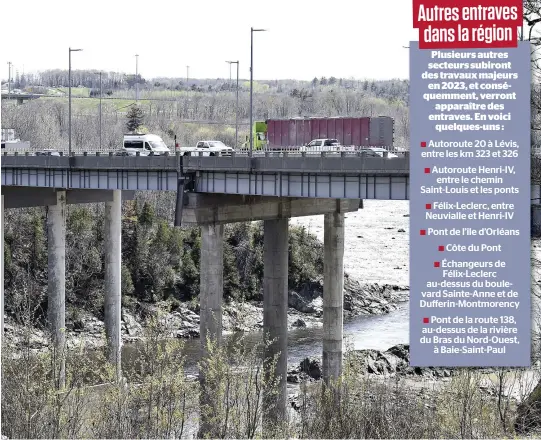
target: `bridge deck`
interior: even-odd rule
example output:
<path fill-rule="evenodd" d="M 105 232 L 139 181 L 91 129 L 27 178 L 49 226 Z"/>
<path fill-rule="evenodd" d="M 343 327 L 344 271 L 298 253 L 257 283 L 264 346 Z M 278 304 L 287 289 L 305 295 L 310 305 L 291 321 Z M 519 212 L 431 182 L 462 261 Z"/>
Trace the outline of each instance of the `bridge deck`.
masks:
<path fill-rule="evenodd" d="M 148 157 L 101 155 L 56 156 L 2 155 L 2 185 L 17 186 L 81 189 L 162 190 L 176 190 L 179 179 L 190 181 L 195 192 L 293 197 L 344 198 L 408 199 L 409 195 L 409 158 L 385 158 L 363 157 L 353 154 L 339 154 L 301 155 L 281 154 L 274 156 L 193 157 L 167 156 Z"/>

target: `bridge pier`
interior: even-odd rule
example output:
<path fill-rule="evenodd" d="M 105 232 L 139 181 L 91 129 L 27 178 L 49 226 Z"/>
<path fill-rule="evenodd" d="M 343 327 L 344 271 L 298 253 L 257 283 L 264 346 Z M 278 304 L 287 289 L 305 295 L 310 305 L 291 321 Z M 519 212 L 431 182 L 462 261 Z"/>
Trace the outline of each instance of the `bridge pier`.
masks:
<path fill-rule="evenodd" d="M 203 364 L 209 356 L 208 342 L 214 346 L 221 346 L 222 334 L 223 272 L 223 248 L 224 224 L 209 224 L 201 226 L 200 288 L 200 326 L 201 348 L 201 360 Z M 217 424 L 213 418 L 218 416 L 215 409 L 217 404 L 216 400 L 217 396 L 216 383 L 211 379 L 207 379 L 205 375 L 205 367 L 199 370 L 199 378 L 201 387 L 200 394 L 200 412 L 199 437 L 218 438 Z"/>
<path fill-rule="evenodd" d="M 66 230 L 66 191 L 56 191 L 56 204 L 48 206 L 47 219 L 48 249 L 48 308 L 47 312 L 48 316 L 49 326 L 54 347 L 55 363 L 56 367 L 55 371 L 57 386 L 61 389 L 65 384 L 65 274 L 65 252 Z"/>
<path fill-rule="evenodd" d="M 538 236 L 541 232 L 541 186 L 537 184 L 531 186 L 531 232 L 532 236 Z"/>
<path fill-rule="evenodd" d="M 324 281 L 323 304 L 323 360 L 322 371 L 324 382 L 328 384 L 339 377 L 342 372 L 343 330 L 343 296 L 344 274 L 343 258 L 344 254 L 344 237 L 345 231 L 344 216 L 342 212 L 324 214 Z"/>
<path fill-rule="evenodd" d="M 105 283 L 104 314 L 105 328 L 108 345 L 108 356 L 109 360 L 116 369 L 117 380 L 120 380 L 122 376 L 121 361 L 121 348 L 122 344 L 121 333 L 121 266 L 122 262 L 121 245 L 121 224 L 122 192 L 119 190 L 113 190 L 113 200 L 105 202 L 104 242 L 105 246 L 105 271 L 104 277 Z"/>
<path fill-rule="evenodd" d="M 264 361 L 264 368 L 265 382 L 271 385 L 264 388 L 263 403 L 263 438 L 270 438 L 281 434 L 281 426 L 287 419 L 287 345 L 288 325 L 287 321 L 288 299 L 288 234 L 289 218 L 264 221 L 264 239 L 263 324 L 265 348 Z"/>

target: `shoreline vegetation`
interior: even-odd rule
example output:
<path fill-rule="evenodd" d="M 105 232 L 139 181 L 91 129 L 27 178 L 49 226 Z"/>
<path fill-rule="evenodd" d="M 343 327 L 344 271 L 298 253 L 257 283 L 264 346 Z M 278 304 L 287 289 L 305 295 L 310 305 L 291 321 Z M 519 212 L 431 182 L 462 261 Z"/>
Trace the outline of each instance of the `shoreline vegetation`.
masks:
<path fill-rule="evenodd" d="M 408 345 L 398 345 L 383 352 L 375 350 L 345 350 L 343 377 L 334 386 L 340 390 L 341 400 L 333 405 L 327 387 L 322 387 L 320 358 L 306 359 L 288 370 L 288 426 L 280 427 L 296 438 L 514 438 L 518 411 L 540 377 L 525 370 L 511 369 L 421 369 L 408 367 Z M 107 363 L 105 346 L 96 349 L 80 343 L 65 351 L 67 379 L 66 388 L 57 392 L 55 385 L 60 355 L 49 345 L 37 354 L 25 343 L 18 359 L 13 358 L 13 348 L 5 347 L 2 352 L 2 427 L 6 438 L 191 438 L 197 430 L 199 383 L 196 376 L 186 374 L 187 357 L 183 350 L 185 340 L 168 338 L 169 330 L 159 314 L 149 320 L 130 368 L 123 370 L 125 381 L 115 383 L 115 370 Z M 219 403 L 216 416 L 222 438 L 255 438 L 261 435 L 261 410 L 258 406 L 265 383 L 261 373 L 263 343 L 248 349 L 241 334 L 219 348 L 208 342 L 209 359 L 201 366 L 214 381 Z M 31 329 L 24 327 L 21 336 L 29 337 Z M 246 418 L 251 408 L 253 418 Z"/>

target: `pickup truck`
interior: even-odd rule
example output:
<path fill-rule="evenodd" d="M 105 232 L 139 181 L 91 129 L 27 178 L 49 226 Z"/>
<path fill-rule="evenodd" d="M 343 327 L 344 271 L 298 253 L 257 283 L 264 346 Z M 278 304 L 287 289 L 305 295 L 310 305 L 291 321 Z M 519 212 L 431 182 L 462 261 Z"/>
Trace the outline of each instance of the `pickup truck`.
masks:
<path fill-rule="evenodd" d="M 363 155 L 377 157 L 381 157 L 396 158 L 399 156 L 383 148 L 377 147 L 369 147 L 367 148 L 362 148 L 359 150 Z"/>
<path fill-rule="evenodd" d="M 198 156 L 201 154 L 204 156 L 231 156 L 234 149 L 225 145 L 222 141 L 209 140 L 211 141 L 199 141 L 195 147 L 180 147 L 179 149 L 181 156 Z"/>
<path fill-rule="evenodd" d="M 346 151 L 351 149 L 350 147 L 346 147 L 340 144 L 340 142 L 336 139 L 329 139 L 317 139 L 313 140 L 307 144 L 299 148 L 299 151 L 304 152 L 320 152 L 324 151 L 327 152 L 331 152 Z"/>

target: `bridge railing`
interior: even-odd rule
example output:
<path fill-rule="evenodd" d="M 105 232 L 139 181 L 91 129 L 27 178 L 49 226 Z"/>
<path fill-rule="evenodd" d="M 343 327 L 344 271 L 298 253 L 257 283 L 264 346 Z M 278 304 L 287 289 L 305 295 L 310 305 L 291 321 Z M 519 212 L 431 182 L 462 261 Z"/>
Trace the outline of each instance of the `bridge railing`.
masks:
<path fill-rule="evenodd" d="M 256 157 L 293 156 L 334 156 L 339 155 L 344 156 L 359 156 L 367 154 L 373 155 L 374 154 L 366 151 L 371 149 L 368 147 L 344 147 L 334 148 L 325 147 L 317 149 L 301 149 L 298 147 L 268 148 L 250 150 L 245 148 L 233 149 L 232 156 L 252 156 Z M 2 155 L 39 156 L 43 155 L 62 156 L 68 156 L 68 150 L 63 148 L 55 149 L 43 149 L 34 147 L 26 148 L 7 147 L 2 149 Z M 119 149 L 97 149 L 90 151 L 85 151 L 81 149 L 72 149 L 72 156 L 109 156 L 126 155 L 126 153 Z M 394 147 L 376 147 L 374 152 L 382 157 L 403 157 L 408 154 L 408 150 L 404 149 L 398 149 Z M 188 153 L 181 149 L 179 150 L 172 149 L 168 155 L 172 156 L 177 154 L 195 156 L 207 156 L 208 154 L 194 152 Z"/>

